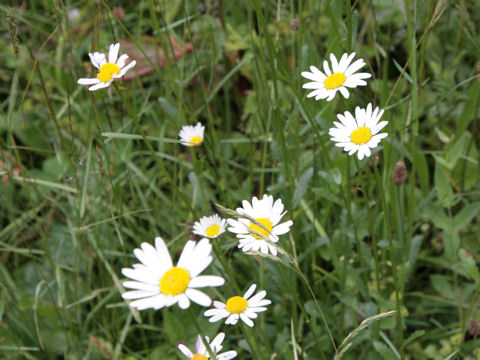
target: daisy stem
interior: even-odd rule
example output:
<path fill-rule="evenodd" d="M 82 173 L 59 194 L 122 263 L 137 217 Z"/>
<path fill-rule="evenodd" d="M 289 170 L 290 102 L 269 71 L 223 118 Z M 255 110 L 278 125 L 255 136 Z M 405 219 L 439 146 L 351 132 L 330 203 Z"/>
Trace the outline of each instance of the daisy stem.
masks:
<path fill-rule="evenodd" d="M 216 358 L 207 340 L 204 335 L 198 322 L 191 310 L 191 306 L 186 309 L 200 337 L 211 359 L 216 359 Z"/>
<path fill-rule="evenodd" d="M 251 336 L 250 332 L 247 329 L 243 322 L 239 321 L 240 327 L 243 334 L 246 339 L 246 340 L 250 347 L 252 352 L 252 356 L 256 359 L 261 360 L 265 359 L 263 352 L 259 350 L 259 347 L 256 341 L 256 340 L 255 336 Z M 258 356 L 258 350 L 261 356 Z"/>
<path fill-rule="evenodd" d="M 373 247 L 373 252 L 374 258 L 376 283 L 377 293 L 380 294 L 380 277 L 379 264 L 378 253 L 377 240 L 375 235 L 374 218 L 370 205 L 369 206 L 370 199 L 373 199 L 368 187 L 362 176 L 360 176 L 360 166 L 357 158 L 355 157 L 355 161 L 357 169 L 359 176 L 362 191 L 366 197 L 365 205 L 367 209 L 368 218 L 369 224 L 369 229 L 371 240 Z M 376 162 L 372 157 L 371 162 Z M 358 251 L 361 251 L 360 246 Z"/>
<path fill-rule="evenodd" d="M 209 208 L 209 204 L 205 195 L 204 187 L 202 185 L 202 174 L 200 170 L 201 167 L 198 165 L 201 165 L 197 158 L 196 154 L 193 148 L 190 148 L 191 156 L 192 156 L 194 172 L 197 178 L 198 184 L 198 186 L 200 189 L 201 196 L 206 210 Z"/>
<path fill-rule="evenodd" d="M 303 304 L 299 299 L 297 291 L 294 288 L 283 267 L 283 263 L 279 262 L 278 265 L 283 277 L 289 288 L 291 294 L 293 295 L 294 299 L 305 318 L 312 332 L 314 339 L 319 339 L 319 336 L 317 335 L 315 327 L 312 323 L 315 320 L 312 320 L 310 314 L 309 316 Z M 300 269 L 297 265 L 296 262 L 292 262 L 295 270 L 306 284 L 309 290 L 312 295 L 321 315 L 326 327 L 336 353 L 337 353 L 337 349 L 326 320 L 313 292 L 310 287 L 306 279 Z M 325 359 L 322 347 L 315 340 L 315 345 L 317 346 L 318 352 L 322 357 L 322 359 Z"/>
<path fill-rule="evenodd" d="M 392 273 L 394 285 L 395 295 L 397 314 L 397 326 L 400 338 L 399 339 L 399 348 L 401 351 L 401 359 L 404 359 L 403 351 L 402 347 L 404 340 L 403 327 L 402 322 L 403 324 L 401 309 L 400 291 L 399 287 L 397 269 L 397 260 L 394 251 L 393 243 L 391 226 L 390 221 L 390 213 L 389 208 L 386 201 L 382 176 L 379 172 L 376 162 L 372 161 L 374 171 L 377 181 L 377 187 L 381 198 L 384 215 L 384 221 L 389 244 L 389 249 L 392 266 Z"/>

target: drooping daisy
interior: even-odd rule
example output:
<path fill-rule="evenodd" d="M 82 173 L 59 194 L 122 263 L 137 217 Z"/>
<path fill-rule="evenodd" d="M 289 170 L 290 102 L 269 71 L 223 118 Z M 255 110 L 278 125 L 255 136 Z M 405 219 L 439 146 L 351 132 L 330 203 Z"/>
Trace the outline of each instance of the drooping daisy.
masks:
<path fill-rule="evenodd" d="M 210 309 L 204 312 L 205 317 L 210 317 L 209 322 L 215 322 L 227 317 L 225 324 L 235 325 L 239 318 L 249 327 L 253 327 L 254 323 L 251 319 L 257 318 L 257 312 L 262 312 L 268 309 L 264 306 L 271 304 L 270 300 L 264 298 L 266 295 L 266 291 L 262 290 L 252 297 L 251 297 L 256 288 L 256 284 L 252 284 L 243 296 L 234 296 L 229 298 L 226 303 L 215 301 L 213 303 L 215 309 Z"/>
<path fill-rule="evenodd" d="M 211 253 L 212 247 L 208 239 L 203 239 L 197 243 L 193 241 L 187 241 L 178 262 L 177 266 L 173 266 L 170 255 L 165 243 L 161 237 L 155 237 L 155 247 L 145 242 L 141 244 L 141 249 L 135 249 L 134 254 L 140 260 L 141 264 L 134 264 L 132 268 L 122 268 L 122 274 L 135 281 L 125 281 L 122 286 L 135 290 L 123 293 L 122 297 L 129 300 L 136 299 L 129 304 L 140 311 L 149 308 L 158 309 L 178 304 L 180 308 L 185 309 L 190 306 L 190 300 L 202 306 L 211 306 L 211 298 L 196 288 L 212 286 L 220 286 L 224 284 L 224 279 L 219 276 L 208 275 L 198 276 L 213 260 Z"/>
<path fill-rule="evenodd" d="M 107 87 L 116 79 L 123 77 L 128 70 L 135 66 L 136 61 L 134 60 L 125 65 L 128 55 L 124 54 L 118 57 L 120 43 L 111 44 L 109 48 L 108 59 L 108 63 L 105 54 L 97 52 L 89 53 L 89 56 L 93 65 L 99 70 L 96 78 L 80 78 L 76 83 L 83 85 L 93 85 L 88 88 L 88 90 L 92 91 Z"/>
<path fill-rule="evenodd" d="M 238 220 L 228 219 L 228 223 L 231 227 L 227 228 L 231 232 L 236 233 L 238 238 L 240 238 L 238 247 L 244 252 L 251 250 L 256 251 L 260 251 L 265 254 L 271 252 L 273 256 L 277 255 L 277 250 L 273 244 L 279 241 L 278 236 L 288 232 L 293 223 L 291 220 L 278 224 L 281 219 L 286 212 L 283 212 L 284 206 L 281 199 L 277 199 L 274 204 L 272 195 L 264 195 L 262 200 L 257 199 L 257 197 L 252 197 L 252 204 L 245 200 L 242 202 L 243 208 L 237 208 L 236 212 L 241 215 L 246 215 L 254 219 L 263 226 L 258 225 L 246 218 L 238 218 Z"/>
<path fill-rule="evenodd" d="M 379 121 L 384 112 L 377 107 L 372 111 L 372 105 L 370 102 L 365 110 L 358 107 L 355 108 L 355 117 L 347 111 L 343 115 L 338 113 L 337 117 L 341 122 L 334 122 L 335 127 L 328 130 L 332 141 L 336 142 L 336 146 L 341 147 L 351 155 L 357 152 L 360 160 L 365 156 L 369 157 L 373 148 L 377 147 L 380 141 L 389 134 L 378 132 L 387 125 L 387 121 Z"/>
<path fill-rule="evenodd" d="M 209 336 L 204 336 L 209 345 L 210 349 L 215 355 L 215 360 L 229 360 L 234 358 L 237 356 L 237 352 L 233 350 L 227 351 L 221 354 L 219 354 L 223 347 L 222 345 L 221 345 L 225 337 L 225 333 L 219 333 L 210 343 Z M 187 347 L 183 344 L 178 344 L 178 349 L 190 360 L 206 360 L 210 358 L 208 351 L 199 335 L 197 338 L 194 350 L 196 352 L 194 353 Z"/>
<path fill-rule="evenodd" d="M 366 73 L 354 73 L 365 65 L 364 60 L 360 59 L 350 64 L 355 56 L 355 52 L 350 54 L 344 53 L 339 62 L 334 54 L 330 54 L 332 70 L 331 72 L 328 62 L 324 59 L 323 66 L 324 73 L 314 66 L 310 66 L 311 72 L 302 72 L 301 75 L 306 78 L 313 81 L 303 85 L 303 88 L 315 90 L 306 95 L 309 98 L 314 96 L 316 100 L 325 99 L 330 102 L 338 91 L 346 98 L 350 97 L 347 88 L 353 88 L 366 85 L 365 79 L 370 78 L 372 74 Z"/>
<path fill-rule="evenodd" d="M 180 141 L 182 145 L 192 147 L 201 145 L 203 141 L 205 128 L 199 121 L 195 126 L 187 125 L 182 127 L 179 133 Z"/>
<path fill-rule="evenodd" d="M 200 218 L 199 222 L 194 222 L 193 233 L 198 235 L 211 238 L 215 238 L 225 232 L 226 220 L 221 218 L 216 214 L 209 217 L 205 216 Z"/>

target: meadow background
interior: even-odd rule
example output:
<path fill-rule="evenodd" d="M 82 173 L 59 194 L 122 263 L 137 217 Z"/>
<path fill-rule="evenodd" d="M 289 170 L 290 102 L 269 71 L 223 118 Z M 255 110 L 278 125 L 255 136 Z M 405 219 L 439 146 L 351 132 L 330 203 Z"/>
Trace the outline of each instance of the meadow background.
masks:
<path fill-rule="evenodd" d="M 176 347 L 180 340 L 192 348 L 197 332 L 187 314 L 176 306 L 160 310 L 133 311 L 121 297 L 121 269 L 138 262 L 131 250 L 159 235 L 165 239 L 172 254 L 177 254 L 188 239 L 199 239 L 191 233 L 193 221 L 216 212 L 215 203 L 234 210 L 245 200 L 267 193 L 282 199 L 294 226 L 278 243 L 288 255 L 273 260 L 241 253 L 236 237 L 227 232 L 216 240 L 238 285 L 244 290 L 255 281 L 273 303 L 257 320 L 250 334 L 256 339 L 253 352 L 239 328 L 207 322 L 199 305 L 191 305 L 206 335 L 226 331 L 225 349 L 237 350 L 239 359 L 332 359 L 346 347 L 339 344 L 366 318 L 392 310 L 398 312 L 371 324 L 352 337 L 342 359 L 480 359 L 479 263 L 480 259 L 479 113 L 480 2 L 463 0 L 299 0 L 193 1 L 185 0 L 91 1 L 33 0 L 1 2 L 0 56 L 0 359 L 183 359 Z M 370 102 L 384 109 L 388 135 L 375 157 L 359 161 L 334 146 L 327 132 L 338 114 Z M 331 102 L 307 99 L 300 73 L 329 57 L 353 51 L 368 64 L 363 70 L 373 74 L 366 87 L 353 89 L 348 100 L 339 95 Z M 75 82 L 94 73 L 87 52 L 104 51 L 115 41 L 121 41 L 120 54 L 126 53 L 137 60 L 137 66 L 113 87 L 92 93 Z M 180 127 L 200 121 L 206 127 L 204 144 L 194 149 L 177 143 Z M 231 279 L 217 259 L 209 272 L 226 276 L 228 285 L 208 291 L 213 298 L 225 299 Z M 405 163 L 409 178 L 402 186 L 394 186 L 391 173 L 399 160 Z"/>

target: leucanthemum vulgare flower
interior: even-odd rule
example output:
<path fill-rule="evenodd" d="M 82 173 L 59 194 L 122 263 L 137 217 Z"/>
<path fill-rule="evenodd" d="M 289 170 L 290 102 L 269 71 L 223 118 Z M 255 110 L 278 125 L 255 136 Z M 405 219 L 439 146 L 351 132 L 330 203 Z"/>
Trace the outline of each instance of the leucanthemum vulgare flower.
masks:
<path fill-rule="evenodd" d="M 256 295 L 252 296 L 256 288 L 256 284 L 252 284 L 243 296 L 234 296 L 229 298 L 226 303 L 223 303 L 218 301 L 214 301 L 213 304 L 215 308 L 207 310 L 204 314 L 206 317 L 210 317 L 209 321 L 214 322 L 226 318 L 225 324 L 235 325 L 240 318 L 248 327 L 253 327 L 254 323 L 251 319 L 257 318 L 257 312 L 262 312 L 268 309 L 264 306 L 271 304 L 270 300 L 263 298 L 267 295 L 265 290 L 260 291 Z"/>
<path fill-rule="evenodd" d="M 202 217 L 199 221 L 194 223 L 193 233 L 198 235 L 211 238 L 215 238 L 225 232 L 226 220 L 221 218 L 216 214 L 208 217 L 206 216 Z"/>
<path fill-rule="evenodd" d="M 219 354 L 223 347 L 222 345 L 221 345 L 225 337 L 225 333 L 219 333 L 210 343 L 209 336 L 204 336 L 209 345 L 210 349 L 215 355 L 215 359 L 211 360 L 229 360 L 234 358 L 237 356 L 237 352 L 233 350 L 227 351 L 223 353 Z M 190 360 L 206 360 L 210 358 L 208 351 L 203 342 L 200 335 L 197 338 L 194 350 L 194 353 L 187 347 L 183 344 L 178 344 L 178 349 Z"/>
<path fill-rule="evenodd" d="M 145 242 L 141 244 L 141 249 L 135 249 L 134 253 L 141 263 L 133 265 L 133 268 L 122 268 L 122 274 L 135 281 L 127 281 L 123 283 L 124 287 L 135 290 L 123 293 L 122 298 L 130 300 L 135 299 L 129 305 L 141 311 L 148 308 L 158 309 L 178 304 L 180 308 L 185 309 L 190 307 L 190 300 L 202 306 L 211 306 L 211 298 L 196 288 L 211 286 L 220 286 L 224 284 L 224 280 L 221 276 L 205 275 L 199 275 L 213 260 L 211 253 L 212 247 L 208 239 L 203 239 L 197 243 L 193 241 L 187 241 L 178 261 L 177 266 L 173 266 L 171 257 L 165 243 L 161 237 L 155 237 L 155 247 Z"/>
<path fill-rule="evenodd" d="M 260 226 L 246 218 L 239 217 L 238 220 L 228 219 L 229 231 L 237 234 L 237 237 L 240 238 L 238 247 L 244 252 L 251 250 L 256 251 L 260 251 L 265 254 L 271 252 L 273 256 L 277 255 L 277 250 L 273 244 L 279 241 L 278 236 L 288 232 L 293 223 L 291 220 L 278 224 L 283 216 L 287 212 L 283 212 L 284 206 L 280 198 L 273 202 L 273 196 L 269 195 L 264 195 L 262 201 L 253 196 L 251 205 L 247 200 L 242 201 L 243 208 L 237 208 L 236 212 L 241 215 L 246 215 L 254 219 L 263 226 Z"/>
<path fill-rule="evenodd" d="M 187 125 L 182 127 L 179 133 L 180 141 L 182 145 L 192 147 L 201 145 L 203 141 L 205 128 L 199 121 L 195 126 Z"/>
<path fill-rule="evenodd" d="M 343 115 L 338 113 L 337 117 L 341 122 L 334 122 L 335 127 L 330 129 L 329 132 L 332 141 L 336 142 L 336 146 L 341 147 L 352 156 L 356 151 L 360 160 L 365 156 L 369 157 L 373 148 L 377 147 L 380 141 L 389 134 L 378 132 L 387 125 L 387 121 L 379 121 L 384 112 L 377 107 L 372 112 L 372 105 L 370 102 L 365 110 L 358 107 L 355 108 L 355 117 L 347 111 Z"/>
<path fill-rule="evenodd" d="M 135 66 L 136 61 L 134 60 L 125 65 L 128 55 L 124 54 L 119 57 L 118 56 L 120 45 L 118 42 L 109 46 L 108 63 L 105 54 L 97 52 L 89 53 L 89 56 L 93 65 L 99 70 L 96 78 L 80 78 L 76 83 L 83 85 L 93 85 L 88 88 L 88 90 L 92 91 L 107 87 L 116 79 L 123 77 L 128 70 Z"/>
<path fill-rule="evenodd" d="M 334 54 L 330 54 L 331 66 L 331 71 L 327 60 L 323 61 L 323 72 L 314 66 L 310 66 L 311 72 L 302 72 L 301 75 L 306 78 L 313 81 L 302 85 L 306 89 L 314 89 L 306 96 L 309 98 L 314 96 L 316 100 L 325 99 L 330 102 L 338 91 L 346 98 L 350 97 L 347 88 L 353 88 L 366 85 L 365 79 L 370 78 L 372 74 L 366 73 L 354 73 L 366 65 L 362 59 L 357 60 L 351 64 L 356 52 L 350 54 L 344 53 L 339 62 Z"/>

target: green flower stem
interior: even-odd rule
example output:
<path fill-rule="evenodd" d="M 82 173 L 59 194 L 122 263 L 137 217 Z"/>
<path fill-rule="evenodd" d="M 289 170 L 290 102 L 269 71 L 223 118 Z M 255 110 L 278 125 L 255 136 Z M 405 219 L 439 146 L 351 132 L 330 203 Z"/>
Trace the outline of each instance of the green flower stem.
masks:
<path fill-rule="evenodd" d="M 241 319 L 240 320 L 239 318 L 238 323 L 245 338 L 251 349 L 253 359 L 262 360 L 266 359 L 267 358 L 262 355 L 264 355 L 262 351 L 260 350 L 256 340 L 255 336 L 252 336 L 252 335 L 245 325 Z M 257 356 L 259 351 L 261 356 Z"/>
<path fill-rule="evenodd" d="M 385 224 L 389 245 L 391 264 L 392 262 L 392 274 L 394 283 L 396 304 L 397 314 L 397 326 L 399 334 L 399 349 L 401 349 L 404 341 L 403 326 L 403 321 L 401 311 L 401 303 L 397 269 L 397 260 L 394 251 L 393 243 L 391 226 L 390 221 L 390 213 L 389 208 L 386 201 L 382 176 L 380 174 L 377 166 L 375 162 L 376 161 L 372 161 L 374 171 L 377 181 L 377 188 L 382 201 L 382 206 L 384 213 L 384 218 Z M 401 358 L 404 359 L 404 353 L 402 349 L 401 351 Z"/>
<path fill-rule="evenodd" d="M 367 210 L 369 225 L 369 230 L 373 247 L 373 252 L 374 258 L 376 283 L 377 293 L 380 294 L 380 275 L 379 264 L 378 251 L 377 240 L 374 227 L 374 219 L 369 203 L 370 199 L 374 199 L 367 185 L 362 176 L 360 176 L 360 166 L 357 158 L 355 157 L 355 161 L 358 173 L 362 190 L 366 197 L 365 203 Z M 375 161 L 372 157 L 371 161 L 373 162 Z M 358 252 L 362 251 L 359 247 Z"/>
<path fill-rule="evenodd" d="M 319 337 L 316 332 L 315 326 L 312 321 L 310 316 L 307 312 L 303 304 L 298 297 L 297 293 L 294 288 L 283 267 L 282 268 L 283 263 L 279 261 L 279 268 L 286 283 L 289 288 L 291 294 L 293 295 L 294 299 L 303 315 L 305 316 L 306 321 L 309 325 L 315 340 L 315 344 L 317 347 L 318 353 L 324 360 L 323 350 L 320 346 L 317 341 L 316 341 Z M 303 274 L 296 264 L 294 263 L 295 270 L 306 284 L 314 300 L 317 305 L 319 312 L 325 325 L 336 354 L 337 352 L 336 346 L 327 322 L 315 296 L 312 290 Z"/>
<path fill-rule="evenodd" d="M 200 337 L 211 359 L 215 359 L 216 357 L 202 331 L 197 320 L 192 312 L 190 306 L 187 310 L 188 313 Z"/>

